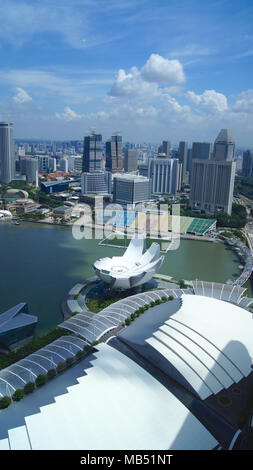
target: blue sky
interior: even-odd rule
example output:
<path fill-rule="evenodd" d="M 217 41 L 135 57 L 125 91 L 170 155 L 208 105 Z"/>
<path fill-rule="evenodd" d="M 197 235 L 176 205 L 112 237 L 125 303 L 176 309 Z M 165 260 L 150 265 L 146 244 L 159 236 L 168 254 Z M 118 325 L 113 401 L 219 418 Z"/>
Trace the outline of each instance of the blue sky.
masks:
<path fill-rule="evenodd" d="M 230 127 L 238 145 L 253 147 L 253 0 L 110 0 L 0 0 L 1 29 L 0 34 L 0 118 L 14 121 L 15 137 L 23 138 L 78 139 L 95 127 L 106 140 L 114 131 L 121 131 L 124 140 L 158 142 L 162 139 L 169 139 L 175 144 L 180 140 L 214 140 L 221 127 Z"/>

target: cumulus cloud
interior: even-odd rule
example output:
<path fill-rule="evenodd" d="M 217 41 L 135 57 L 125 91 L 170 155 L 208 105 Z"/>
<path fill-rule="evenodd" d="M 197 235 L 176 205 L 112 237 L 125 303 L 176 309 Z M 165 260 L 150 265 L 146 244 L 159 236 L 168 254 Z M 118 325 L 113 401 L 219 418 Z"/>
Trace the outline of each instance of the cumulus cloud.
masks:
<path fill-rule="evenodd" d="M 197 108 L 206 110 L 210 112 L 223 112 L 228 109 L 228 105 L 226 96 L 221 93 L 217 92 L 214 90 L 207 90 L 199 95 L 192 91 L 186 92 L 186 96 Z"/>
<path fill-rule="evenodd" d="M 183 82 L 184 82 L 185 78 L 182 65 L 178 60 L 168 60 L 157 54 L 152 54 L 140 70 L 136 67 L 132 67 L 128 74 L 124 69 L 120 69 L 117 74 L 116 79 L 112 87 L 108 93 L 111 96 L 119 97 L 122 96 L 155 96 L 159 95 L 162 89 L 158 87 L 165 84 L 171 87 L 171 91 L 174 85 L 176 87 Z"/>
<path fill-rule="evenodd" d="M 233 112 L 240 113 L 252 114 L 253 112 L 253 90 L 248 90 L 241 93 L 240 94 L 234 105 L 231 109 Z"/>
<path fill-rule="evenodd" d="M 64 108 L 64 112 L 60 114 L 61 113 L 55 113 L 55 116 L 59 119 L 67 121 L 72 121 L 78 119 L 80 119 L 82 116 L 78 114 L 69 107 L 68 106 Z"/>
<path fill-rule="evenodd" d="M 16 94 L 13 98 L 13 100 L 17 103 L 21 104 L 26 103 L 32 101 L 32 99 L 29 95 L 24 89 L 20 88 L 16 88 Z"/>
<path fill-rule="evenodd" d="M 179 84 L 185 82 L 185 77 L 182 64 L 177 60 L 169 60 L 157 54 L 151 54 L 151 55 L 141 70 L 141 74 L 144 80 L 151 82 L 161 83 L 168 84 Z"/>
<path fill-rule="evenodd" d="M 146 94 L 153 94 L 157 92 L 157 84 L 151 84 L 143 80 L 141 75 L 139 71 L 136 67 L 132 67 L 130 73 L 127 74 L 123 69 L 120 69 L 117 74 L 116 79 L 113 85 L 108 94 L 112 96 L 118 97 L 123 96 L 140 96 Z"/>

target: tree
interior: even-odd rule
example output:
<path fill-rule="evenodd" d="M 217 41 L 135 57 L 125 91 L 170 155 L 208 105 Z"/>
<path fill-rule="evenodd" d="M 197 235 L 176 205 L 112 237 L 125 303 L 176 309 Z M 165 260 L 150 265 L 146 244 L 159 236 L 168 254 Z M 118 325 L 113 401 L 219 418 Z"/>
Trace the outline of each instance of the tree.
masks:
<path fill-rule="evenodd" d="M 57 371 L 59 372 L 63 371 L 66 367 L 66 363 L 64 362 L 60 362 L 62 363 L 59 363 L 57 367 Z"/>
<path fill-rule="evenodd" d="M 23 397 L 24 399 L 24 390 L 22 389 L 17 389 L 14 393 L 12 397 L 14 401 L 20 401 Z"/>
<path fill-rule="evenodd" d="M 73 363 L 73 357 L 69 357 L 66 359 L 66 363 L 69 368 Z"/>
<path fill-rule="evenodd" d="M 35 382 L 37 387 L 39 387 L 45 384 L 47 380 L 47 379 L 46 375 L 42 374 L 39 374 L 36 379 Z"/>
<path fill-rule="evenodd" d="M 174 300 L 174 296 L 170 295 L 168 299 L 170 301 Z"/>
<path fill-rule="evenodd" d="M 35 388 L 35 384 L 32 382 L 28 382 L 24 387 L 24 392 L 25 394 L 29 394 L 33 392 Z"/>
<path fill-rule="evenodd" d="M 49 371 L 48 369 L 47 375 L 48 379 L 51 379 L 55 377 L 56 375 L 56 370 L 54 369 L 50 369 Z"/>
<path fill-rule="evenodd" d="M 76 356 L 76 360 L 78 360 L 82 359 L 83 355 L 83 351 L 79 350 L 76 354 L 75 358 Z"/>
<path fill-rule="evenodd" d="M 185 282 L 184 284 L 184 280 L 179 280 L 179 287 L 182 289 L 186 287 Z"/>
<path fill-rule="evenodd" d="M 11 398 L 9 396 L 5 396 L 1 398 L 0 401 L 0 409 L 3 409 L 8 407 L 11 403 Z"/>

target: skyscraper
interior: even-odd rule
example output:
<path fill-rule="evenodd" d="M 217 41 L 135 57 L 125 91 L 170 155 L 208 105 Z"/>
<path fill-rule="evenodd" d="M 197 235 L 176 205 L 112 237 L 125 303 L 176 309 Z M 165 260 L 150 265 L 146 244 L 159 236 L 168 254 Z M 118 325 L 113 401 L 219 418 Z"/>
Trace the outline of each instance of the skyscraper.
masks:
<path fill-rule="evenodd" d="M 34 158 L 27 158 L 26 161 L 26 180 L 28 184 L 31 184 L 36 186 L 37 188 L 38 186 L 38 160 Z"/>
<path fill-rule="evenodd" d="M 13 124 L 6 122 L 0 122 L 0 182 L 4 183 L 8 183 L 14 179 L 15 173 L 15 156 L 13 136 Z"/>
<path fill-rule="evenodd" d="M 198 209 L 213 213 L 220 211 L 225 212 L 230 215 L 232 211 L 232 204 L 236 164 L 233 160 L 235 143 L 230 131 L 227 129 L 222 129 L 215 141 L 212 159 L 192 159 L 190 205 L 193 208 Z"/>
<path fill-rule="evenodd" d="M 160 194 L 167 193 L 175 195 L 178 189 L 178 183 L 180 176 L 179 163 L 178 159 L 174 159 L 164 158 L 158 156 L 157 158 L 150 158 L 148 162 L 148 176 L 152 181 L 151 190 L 153 194 Z"/>
<path fill-rule="evenodd" d="M 34 186 L 38 187 L 38 161 L 36 158 L 28 157 L 20 157 L 20 174 L 26 176 L 26 182 L 29 184 L 36 185 Z"/>
<path fill-rule="evenodd" d="M 206 160 L 211 159 L 212 147 L 212 143 L 202 142 L 193 142 L 192 147 L 192 159 L 201 159 Z"/>
<path fill-rule="evenodd" d="M 243 161 L 242 172 L 242 176 L 247 177 L 253 177 L 253 152 L 249 150 L 248 150 L 243 153 Z"/>
<path fill-rule="evenodd" d="M 190 206 L 194 209 L 199 209 L 207 212 L 213 213 L 221 211 L 231 215 L 234 184 L 236 166 L 235 162 L 224 161 L 204 160 L 196 159 L 192 161 L 192 173 L 190 199 Z"/>
<path fill-rule="evenodd" d="M 98 170 L 101 170 L 102 150 L 102 134 L 96 134 L 94 130 L 90 135 L 85 137 L 84 140 L 83 163 L 82 168 L 83 172 L 87 172 L 91 173 Z"/>
<path fill-rule="evenodd" d="M 213 159 L 217 161 L 233 161 L 234 159 L 235 143 L 232 135 L 230 130 L 228 129 L 221 129 L 221 130 L 216 139 L 214 145 Z"/>
<path fill-rule="evenodd" d="M 106 142 L 106 170 L 113 172 L 117 172 L 122 171 L 122 136 L 121 136 L 117 134 L 111 137 L 111 140 Z"/>
<path fill-rule="evenodd" d="M 187 159 L 188 147 L 188 143 L 185 141 L 181 141 L 180 143 L 179 141 L 178 157 L 179 161 L 182 165 L 182 182 L 183 184 L 187 184 L 188 183 L 187 170 Z"/>
<path fill-rule="evenodd" d="M 126 172 L 130 172 L 135 171 L 137 170 L 138 162 L 138 154 L 137 150 L 134 150 L 128 149 L 125 151 L 124 160 L 124 168 Z"/>
<path fill-rule="evenodd" d="M 168 158 L 170 155 L 171 146 L 171 142 L 169 141 L 163 141 L 162 144 L 162 153 L 165 153 Z"/>

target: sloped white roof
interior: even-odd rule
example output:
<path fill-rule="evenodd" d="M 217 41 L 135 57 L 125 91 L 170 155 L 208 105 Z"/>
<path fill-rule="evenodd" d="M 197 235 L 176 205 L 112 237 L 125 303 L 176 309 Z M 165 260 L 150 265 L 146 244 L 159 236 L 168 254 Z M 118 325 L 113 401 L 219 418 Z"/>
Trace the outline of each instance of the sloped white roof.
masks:
<path fill-rule="evenodd" d="M 195 295 L 187 295 L 183 294 L 181 307 L 175 314 L 171 315 L 167 321 L 146 341 L 166 358 L 184 377 L 202 399 L 216 393 L 249 375 L 252 370 L 253 344 L 252 340 L 253 334 L 253 322 L 251 313 L 236 305 L 213 298 Z"/>
<path fill-rule="evenodd" d="M 77 379 L 79 383 L 67 388 L 68 392 L 55 398 L 55 403 L 41 407 L 41 413 L 25 417 L 25 425 L 9 431 L 9 440 L 11 449 L 31 448 L 37 450 L 84 449 L 173 449 L 212 449 L 217 445 L 217 441 L 178 399 L 147 372 L 134 362 L 116 350 L 105 344 L 101 343 L 97 348 L 96 358 L 93 362 L 93 367 L 86 370 L 87 374 Z M 7 444 L 4 440 L 0 442 L 0 448 L 6 448 Z"/>

